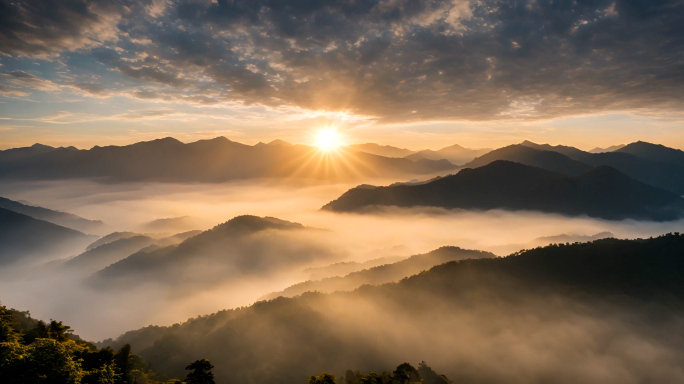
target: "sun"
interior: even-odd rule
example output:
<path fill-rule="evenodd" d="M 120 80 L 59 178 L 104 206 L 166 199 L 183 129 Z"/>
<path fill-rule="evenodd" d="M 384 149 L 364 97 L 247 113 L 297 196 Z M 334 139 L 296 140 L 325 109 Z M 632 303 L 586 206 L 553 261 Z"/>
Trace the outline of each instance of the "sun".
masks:
<path fill-rule="evenodd" d="M 330 151 L 336 149 L 342 145 L 341 137 L 336 130 L 332 129 L 325 129 L 318 132 L 316 136 L 316 146 L 320 149 L 324 151 Z"/>

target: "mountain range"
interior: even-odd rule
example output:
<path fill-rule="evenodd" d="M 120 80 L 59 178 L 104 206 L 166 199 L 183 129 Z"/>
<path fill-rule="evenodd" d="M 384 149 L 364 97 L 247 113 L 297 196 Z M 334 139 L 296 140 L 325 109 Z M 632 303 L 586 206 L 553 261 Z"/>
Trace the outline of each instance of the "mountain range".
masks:
<path fill-rule="evenodd" d="M 285 273 L 314 261 L 335 260 L 335 252 L 309 237 L 321 230 L 274 218 L 244 215 L 236 217 L 209 230 L 197 234 L 182 241 L 177 245 L 171 245 L 154 249 L 142 249 L 104 268 L 93 275 L 89 282 L 95 286 L 106 288 L 116 284 L 132 288 L 139 284 L 153 282 L 167 284 L 175 288 L 208 285 L 249 277 L 260 278 L 275 273 Z M 88 252 L 97 251 L 101 246 Z"/>
<path fill-rule="evenodd" d="M 350 366 L 366 371 L 381 371 L 399 357 L 401 361 L 429 361 L 456 382 L 491 383 L 566 382 L 619 383 L 624 376 L 645 382 L 674 382 L 684 377 L 678 368 L 684 342 L 677 334 L 684 309 L 684 285 L 681 276 L 684 271 L 684 235 L 670 234 L 656 238 L 633 240 L 606 239 L 569 245 L 556 245 L 519 252 L 504 258 L 482 258 L 448 262 L 398 282 L 377 286 L 364 286 L 354 291 L 330 294 L 310 293 L 294 298 L 280 298 L 192 319 L 184 323 L 166 327 L 152 326 L 125 333 L 115 340 L 106 340 L 99 345 L 117 347 L 127 342 L 157 370 L 176 377 L 183 372 L 178 362 L 204 356 L 214 364 L 217 383 L 244 382 L 292 383 L 304 381 L 311 372 L 325 371 L 340 375 Z M 596 377 L 596 371 L 586 368 L 599 362 L 605 369 Z M 642 353 L 645 349 L 656 349 L 658 358 Z"/>
<path fill-rule="evenodd" d="M 102 221 L 85 219 L 76 215 L 64 212 L 53 210 L 38 206 L 30 205 L 15 201 L 0 196 L 0 207 L 9 210 L 26 215 L 55 224 L 77 230 L 85 233 L 94 234 L 102 234 L 107 230 L 106 226 Z"/>
<path fill-rule="evenodd" d="M 232 141 L 222 137 L 185 144 L 173 138 L 160 139 L 123 146 L 94 147 L 88 150 L 81 150 L 71 147 L 52 148 L 43 145 L 0 151 L 0 178 L 19 179 L 37 179 L 100 178 L 125 181 L 200 182 L 218 182 L 237 179 L 264 178 L 352 179 L 381 176 L 402 177 L 436 173 L 456 168 L 447 161 L 436 161 L 425 159 L 414 161 L 402 158 L 387 157 L 351 150 L 340 153 L 325 153 L 315 148 L 303 145 L 285 145 L 279 142 L 251 146 Z"/>
<path fill-rule="evenodd" d="M 597 147 L 593 148 L 587 152 L 594 153 L 613 152 L 625 146 L 624 144 L 620 144 L 618 145 L 613 145 L 605 148 Z"/>
<path fill-rule="evenodd" d="M 96 272 L 137 252 L 143 251 L 148 252 L 155 250 L 161 247 L 168 247 L 179 243 L 202 232 L 200 231 L 190 231 L 170 236 L 156 238 L 141 234 L 130 233 L 115 233 L 102 238 L 87 247 L 86 251 L 64 262 L 61 268 L 87 273 Z"/>
<path fill-rule="evenodd" d="M 636 180 L 680 194 L 684 196 L 684 152 L 679 150 L 640 141 L 626 145 L 612 152 L 594 153 L 585 152 L 573 147 L 542 145 L 526 141 L 520 144 L 508 147 L 497 156 L 487 153 L 488 161 L 499 160 L 506 160 L 515 161 L 569 175 L 576 175 L 586 170 L 586 167 L 608 166 L 612 167 Z M 557 157 L 554 161 L 539 161 L 538 157 L 543 156 L 545 152 L 556 152 L 566 157 L 564 158 Z M 519 152 L 531 152 L 521 147 L 531 148 L 542 152 L 532 156 L 534 160 L 528 160 L 519 157 Z M 482 160 L 476 159 L 465 167 L 472 167 L 482 165 Z M 578 167 L 574 170 L 567 166 L 571 160 L 581 163 L 585 169 L 578 163 L 573 163 Z"/>
<path fill-rule="evenodd" d="M 359 271 L 387 264 L 392 264 L 405 259 L 407 257 L 395 256 L 389 256 L 385 257 L 377 258 L 361 262 L 349 261 L 339 262 L 324 266 L 307 268 L 303 271 L 309 275 L 309 280 L 319 280 L 332 277 L 344 276 L 353 272 Z"/>
<path fill-rule="evenodd" d="M 381 145 L 374 143 L 365 143 L 363 144 L 356 144 L 348 145 L 348 148 L 352 149 L 352 150 L 364 152 L 381 156 L 388 157 L 400 158 L 408 156 L 417 152 L 408 149 L 395 147 L 387 145 Z"/>
<path fill-rule="evenodd" d="M 454 164 L 458 165 L 462 165 L 474 159 L 491 151 L 491 149 L 471 149 L 465 148 L 457 144 L 449 146 L 435 151 L 431 150 L 425 150 L 419 151 L 404 157 L 413 160 L 427 159 L 432 160 L 438 160 L 445 159 Z"/>
<path fill-rule="evenodd" d="M 70 255 L 73 249 L 82 249 L 97 238 L 96 237 L 42 220 L 6 209 L 0 207 L 0 265 L 5 266 L 15 264 L 28 264 L 40 261 L 52 260 Z"/>
<path fill-rule="evenodd" d="M 99 178 L 126 181 L 215 182 L 239 179 L 262 178 L 293 178 L 339 180 L 357 180 L 372 177 L 401 178 L 452 173 L 460 168 L 454 164 L 464 164 L 461 168 L 477 168 L 498 160 L 508 160 L 545 169 L 570 176 L 577 176 L 595 167 L 603 165 L 612 167 L 636 180 L 684 195 L 684 151 L 640 141 L 629 144 L 586 152 L 573 147 L 558 145 L 538 144 L 528 141 L 493 150 L 483 149 L 468 149 L 456 144 L 437 150 L 416 151 L 371 143 L 350 145 L 331 152 L 323 152 L 307 145 L 295 145 L 279 140 L 249 146 L 222 137 L 185 144 L 175 139 L 169 137 L 125 146 L 94 147 L 88 150 L 80 150 L 73 147 L 51 147 L 39 144 L 29 147 L 0 151 L 0 179 L 32 179 Z"/>
<path fill-rule="evenodd" d="M 313 281 L 309 280 L 292 286 L 280 292 L 275 292 L 261 298 L 264 299 L 273 299 L 281 296 L 286 297 L 292 297 L 300 295 L 306 292 L 316 292 L 329 293 L 337 291 L 350 291 L 366 284 L 377 285 L 397 281 L 438 265 L 451 261 L 492 257 L 497 257 L 493 253 L 473 250 L 467 250 L 451 246 L 446 246 L 425 254 L 415 255 L 401 261 L 382 265 L 359 271 L 355 271 L 344 276 L 330 277 L 321 280 Z"/>
<path fill-rule="evenodd" d="M 406 158 L 414 161 L 427 160 L 446 160 L 455 165 L 462 165 L 490 151 L 490 149 L 469 149 L 456 144 L 436 150 L 432 150 L 428 149 L 416 151 L 385 145 L 380 145 L 373 143 L 359 144 L 349 145 L 348 148 L 359 151 L 386 157 Z"/>
<path fill-rule="evenodd" d="M 350 190 L 326 205 L 322 209 L 340 212 L 358 211 L 379 206 L 417 207 L 422 206 L 483 210 L 497 209 L 520 210 L 531 210 L 576 216 L 580 215 L 615 220 L 628 218 L 651 220 L 673 220 L 681 217 L 684 209 L 684 198 L 678 194 L 637 181 L 608 166 L 598 166 L 576 176 L 569 176 L 544 169 L 504 160 L 497 160 L 475 169 L 467 168 L 456 174 L 418 185 L 399 185 L 384 187 L 361 186 Z M 539 152 L 544 156 L 556 155 L 552 152 Z"/>

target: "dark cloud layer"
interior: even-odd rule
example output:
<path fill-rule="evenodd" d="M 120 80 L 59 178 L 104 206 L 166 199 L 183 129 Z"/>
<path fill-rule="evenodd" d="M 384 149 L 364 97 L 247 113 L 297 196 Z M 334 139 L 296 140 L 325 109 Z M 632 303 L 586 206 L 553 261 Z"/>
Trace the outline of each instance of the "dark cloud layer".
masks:
<path fill-rule="evenodd" d="M 125 90 L 132 97 L 208 104 L 232 101 L 273 106 L 297 106 L 309 109 L 343 110 L 390 120 L 536 118 L 643 108 L 679 110 L 684 96 L 684 3 L 680 0 L 442 0 L 324 1 L 302 0 L 244 0 L 144 2 L 64 1 L 0 1 L 0 52 L 12 56 L 68 57 L 76 52 L 104 65 L 107 70 L 117 71 L 129 81 Z M 76 86 L 102 95 L 110 85 L 88 82 Z"/>

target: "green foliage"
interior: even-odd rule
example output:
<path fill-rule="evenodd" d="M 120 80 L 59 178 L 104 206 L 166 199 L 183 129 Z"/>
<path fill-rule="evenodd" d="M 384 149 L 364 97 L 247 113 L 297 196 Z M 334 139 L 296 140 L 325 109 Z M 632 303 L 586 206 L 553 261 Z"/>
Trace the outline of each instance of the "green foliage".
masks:
<path fill-rule="evenodd" d="M 184 369 L 193 371 L 188 373 L 185 380 L 186 384 L 214 384 L 214 375 L 211 371 L 214 367 L 207 358 L 201 360 L 197 360 L 189 365 Z"/>
<path fill-rule="evenodd" d="M 2 343 L 0 347 L 2 359 L 0 363 L 0 377 L 9 378 L 9 382 L 32 384 L 80 384 L 85 373 L 74 358 L 74 349 L 80 348 L 72 341 L 62 343 L 51 339 L 38 339 L 27 347 L 15 342 L 11 343 Z"/>
<path fill-rule="evenodd" d="M 121 376 L 118 372 L 118 370 L 113 363 L 106 363 L 100 367 L 93 370 L 87 373 L 83 380 L 83 384 L 116 384 Z"/>
<path fill-rule="evenodd" d="M 47 384 L 160 384 L 166 380 L 165 376 L 151 370 L 150 365 L 140 357 L 132 354 L 130 345 L 125 345 L 116 354 L 110 347 L 99 349 L 71 334 L 71 328 L 60 321 L 52 320 L 48 323 L 32 319 L 27 312 L 20 312 L 0 305 L 0 383 Z"/>
<path fill-rule="evenodd" d="M 113 362 L 116 367 L 121 374 L 116 381 L 117 384 L 125 384 L 129 383 L 129 378 L 131 370 L 131 366 L 130 362 L 131 358 L 131 347 L 129 344 L 125 344 L 113 357 Z"/>
<path fill-rule="evenodd" d="M 414 367 L 407 363 L 403 363 L 397 367 L 395 371 L 391 372 L 383 371 L 382 373 L 370 372 L 366 374 L 362 374 L 357 370 L 355 371 L 347 370 L 344 379 L 347 384 L 394 384 L 417 383 L 421 382 Z"/>
<path fill-rule="evenodd" d="M 445 375 L 439 375 L 423 361 L 419 365 L 417 372 L 418 375 L 421 379 L 423 384 L 449 384 L 451 383 Z"/>
<path fill-rule="evenodd" d="M 62 342 L 69 340 L 72 333 L 71 327 L 64 325 L 61 321 L 51 320 L 49 324 L 42 321 L 38 321 L 33 329 L 27 332 L 24 338 L 25 344 L 30 344 L 35 340 L 41 338 L 53 339 Z"/>
<path fill-rule="evenodd" d="M 3 306 L 0 305 L 0 343 L 11 342 L 15 342 L 19 341 L 21 337 L 20 333 L 16 331 L 15 326 L 15 321 L 12 315 L 12 313 Z"/>
<path fill-rule="evenodd" d="M 22 372 L 20 363 L 26 354 L 26 347 L 15 341 L 5 342 L 0 343 L 0 377 L 4 380 L 11 383 L 19 383 L 22 377 Z"/>
<path fill-rule="evenodd" d="M 308 384 L 336 384 L 335 377 L 335 376 L 329 373 L 323 372 L 318 376 L 310 376 L 308 382 Z"/>
<path fill-rule="evenodd" d="M 411 378 L 417 375 L 417 370 L 413 366 L 408 363 L 401 363 L 392 374 L 394 381 L 400 384 L 407 384 L 410 382 Z"/>

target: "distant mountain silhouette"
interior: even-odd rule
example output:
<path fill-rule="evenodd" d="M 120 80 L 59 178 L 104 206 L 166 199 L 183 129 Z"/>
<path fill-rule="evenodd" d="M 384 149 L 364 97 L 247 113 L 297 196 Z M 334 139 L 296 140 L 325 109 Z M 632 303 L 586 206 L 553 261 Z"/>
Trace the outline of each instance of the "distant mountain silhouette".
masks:
<path fill-rule="evenodd" d="M 465 148 L 457 144 L 449 146 L 436 151 L 430 150 L 425 150 L 414 153 L 404 157 L 416 161 L 422 159 L 437 160 L 444 159 L 456 165 L 461 165 L 469 162 L 478 157 L 491 151 L 491 149 L 473 149 Z"/>
<path fill-rule="evenodd" d="M 389 256 L 370 260 L 363 262 L 353 262 L 355 261 L 340 262 L 320 267 L 312 267 L 304 270 L 305 273 L 309 274 L 309 280 L 318 280 L 333 277 L 341 277 L 353 272 L 355 272 L 387 264 L 392 264 L 400 261 L 406 259 L 406 257 L 396 256 Z"/>
<path fill-rule="evenodd" d="M 268 145 L 275 146 L 290 146 L 294 145 L 290 143 L 283 140 L 277 139 L 274 140 L 266 144 Z"/>
<path fill-rule="evenodd" d="M 349 148 L 356 151 L 359 151 L 381 156 L 387 157 L 398 158 L 402 158 L 416 152 L 411 150 L 403 148 L 399 148 L 387 145 L 381 145 L 374 143 L 366 143 L 364 144 L 355 144 L 347 146 Z"/>
<path fill-rule="evenodd" d="M 616 152 L 631 154 L 657 163 L 667 163 L 684 166 L 684 151 L 667 147 L 662 145 L 647 143 L 648 142 L 637 141 L 639 142 L 632 143 L 617 149 Z"/>
<path fill-rule="evenodd" d="M 601 232 L 594 235 L 589 235 L 563 234 L 536 238 L 533 242 L 536 245 L 542 244 L 544 246 L 551 244 L 569 243 L 582 242 L 588 242 L 602 239 L 615 237 L 614 233 L 608 232 Z"/>
<path fill-rule="evenodd" d="M 567 156 L 556 151 L 544 150 L 533 148 L 527 145 L 519 144 L 521 145 L 512 145 L 494 150 L 483 155 L 464 165 L 464 168 L 476 168 L 484 166 L 498 160 L 504 160 L 523 164 L 539 168 L 566 175 L 579 175 L 591 169 L 592 167 L 579 161 L 571 159 Z"/>
<path fill-rule="evenodd" d="M 574 160 L 580 161 L 584 161 L 593 157 L 591 153 L 583 151 L 579 149 L 574 147 L 561 145 L 557 145 L 553 146 L 548 144 L 539 144 L 526 140 L 518 145 L 536 149 L 542 151 L 548 151 L 560 153 Z"/>
<path fill-rule="evenodd" d="M 553 146 L 546 144 L 538 144 L 526 141 L 518 145 L 514 145 L 495 150 L 468 163 L 465 167 L 478 167 L 496 160 L 509 160 L 549 170 L 568 175 L 578 175 L 590 168 L 604 165 L 612 167 L 636 180 L 680 194 L 684 194 L 684 166 L 677 162 L 657 162 L 650 159 L 657 158 L 663 159 L 672 158 L 677 158 L 680 151 L 660 146 L 644 143 L 632 148 L 651 148 L 649 153 L 657 152 L 661 155 L 647 156 L 645 150 L 640 151 L 632 150 L 636 153 L 642 153 L 643 157 L 618 150 L 613 152 L 599 153 L 595 154 L 583 151 L 573 147 L 563 146 Z M 661 154 L 666 151 L 670 154 L 668 155 Z"/>
<path fill-rule="evenodd" d="M 436 265 L 451 261 L 495 257 L 493 253 L 473 250 L 467 250 L 456 247 L 442 247 L 429 253 L 412 256 L 404 260 L 359 271 L 353 272 L 343 277 L 332 277 L 314 281 L 306 281 L 292 286 L 282 291 L 269 294 L 261 298 L 266 300 L 281 297 L 292 297 L 300 295 L 305 292 L 316 292 L 329 293 L 337 291 L 350 291 L 367 284 L 376 285 L 397 281 L 431 268 Z"/>
<path fill-rule="evenodd" d="M 311 373 L 325 371 L 341 375 L 350 366 L 365 371 L 382 369 L 400 356 L 407 361 L 433 361 L 443 367 L 446 375 L 458 383 L 505 383 L 520 375 L 525 377 L 512 382 L 565 383 L 569 382 L 620 383 L 623 377 L 639 377 L 648 382 L 662 376 L 662 371 L 678 372 L 682 354 L 682 339 L 678 337 L 684 305 L 684 236 L 674 234 L 650 239 L 628 240 L 607 239 L 566 246 L 551 246 L 524 251 L 502 258 L 475 259 L 449 262 L 395 283 L 378 286 L 365 286 L 354 291 L 329 294 L 306 294 L 296 298 L 280 298 L 192 319 L 172 326 L 151 326 L 126 333 L 115 340 L 107 340 L 99 345 L 117 348 L 127 342 L 156 369 L 174 377 L 182 377 L 183 367 L 177 363 L 203 356 L 215 364 L 216 383 L 303 383 Z M 598 360 L 611 362 L 600 367 L 620 367 L 603 370 L 597 379 L 585 368 Z M 660 351 L 658 360 L 633 351 L 634 344 Z M 516 358 L 516 351 L 524 351 L 524 357 Z"/>
<path fill-rule="evenodd" d="M 199 219 L 187 216 L 183 216 L 181 217 L 176 217 L 156 219 L 142 225 L 141 229 L 145 231 L 154 232 L 169 232 L 173 233 L 175 232 L 192 230 L 192 229 L 200 227 Z"/>
<path fill-rule="evenodd" d="M 133 232 L 126 231 L 124 232 L 114 232 L 100 238 L 90 244 L 86 247 L 86 251 L 100 246 L 106 244 L 116 241 L 116 240 L 128 238 L 136 236 L 150 236 L 150 234 L 144 234 Z"/>
<path fill-rule="evenodd" d="M 155 239 L 145 236 L 137 236 L 118 239 L 108 243 L 98 246 L 78 255 L 64 263 L 63 267 L 67 269 L 88 273 L 95 272 L 128 256 L 138 251 L 155 243 Z"/>
<path fill-rule="evenodd" d="M 365 187 L 351 189 L 335 200 L 326 205 L 323 209 L 341 212 L 358 211 L 376 206 L 416 207 L 421 206 L 485 210 L 494 209 L 531 210 L 572 215 L 584 215 L 607 219 L 620 219 L 671 220 L 681 217 L 684 207 L 684 199 L 677 194 L 636 181 L 614 169 L 606 166 L 597 167 L 577 176 L 567 176 L 542 169 L 508 161 L 495 161 L 481 168 L 461 170 L 458 174 L 449 176 L 421 185 L 404 185 L 371 188 Z"/>
<path fill-rule="evenodd" d="M 56 259 L 72 254 L 75 250 L 82 249 L 96 237 L 84 233 L 6 209 L 0 207 L 0 266 L 16 263 L 21 264 L 26 264 L 37 261 Z"/>
<path fill-rule="evenodd" d="M 316 148 L 302 145 L 285 145 L 281 143 L 251 146 L 231 141 L 223 137 L 186 144 L 169 137 L 125 146 L 96 146 L 89 150 L 78 150 L 67 148 L 57 148 L 47 151 L 34 151 L 25 157 L 0 156 L 0 178 L 26 179 L 102 178 L 129 181 L 195 182 L 218 182 L 237 179 L 264 178 L 355 179 L 374 176 L 393 177 L 428 174 L 456 168 L 441 162 L 416 162 L 401 158 L 392 158 L 354 151 L 323 153 Z"/>
<path fill-rule="evenodd" d="M 268 217 L 239 216 L 211 229 L 189 238 L 176 246 L 169 246 L 149 251 L 143 250 L 133 254 L 97 272 L 92 280 L 92 284 L 105 286 L 118 281 L 134 284 L 148 282 L 161 282 L 180 287 L 185 283 L 208 284 L 228 281 L 252 275 L 265 276 L 271 273 L 279 273 L 294 267 L 300 267 L 311 261 L 331 259 L 332 252 L 317 242 L 307 240 L 306 235 L 321 230 L 305 227 L 300 224 Z"/>
<path fill-rule="evenodd" d="M 202 231 L 191 231 L 175 235 L 159 238 L 136 234 L 132 236 L 128 236 L 116 238 L 109 236 L 112 240 L 93 247 L 89 246 L 86 251 L 64 262 L 63 267 L 70 270 L 76 270 L 83 273 L 92 273 L 104 268 L 133 254 L 140 251 L 149 252 L 157 249 L 161 247 L 165 247 L 177 244 L 200 233 Z M 115 234 L 123 234 L 119 232 Z"/>
<path fill-rule="evenodd" d="M 203 231 L 199 230 L 191 230 L 187 231 L 168 236 L 158 237 L 155 241 L 155 245 L 162 247 L 166 247 L 166 246 L 178 244 L 192 237 L 199 235 Z"/>
<path fill-rule="evenodd" d="M 617 150 L 625 146 L 624 144 L 618 144 L 620 145 L 615 145 L 605 148 L 595 147 L 588 152 L 593 153 L 597 153 L 612 152 Z"/>
<path fill-rule="evenodd" d="M 65 227 L 77 230 L 85 233 L 96 234 L 103 234 L 106 230 L 106 225 L 102 222 L 98 220 L 90 220 L 68 213 L 53 210 L 37 206 L 29 205 L 2 197 L 0 197 L 0 208 L 7 209 L 19 213 L 30 216 L 37 219 L 47 221 Z"/>
<path fill-rule="evenodd" d="M 17 161 L 25 159 L 31 157 L 48 153 L 57 150 L 78 150 L 74 147 L 61 147 L 57 148 L 37 143 L 29 147 L 14 148 L 5 150 L 0 150 L 0 163 L 6 162 Z"/>

